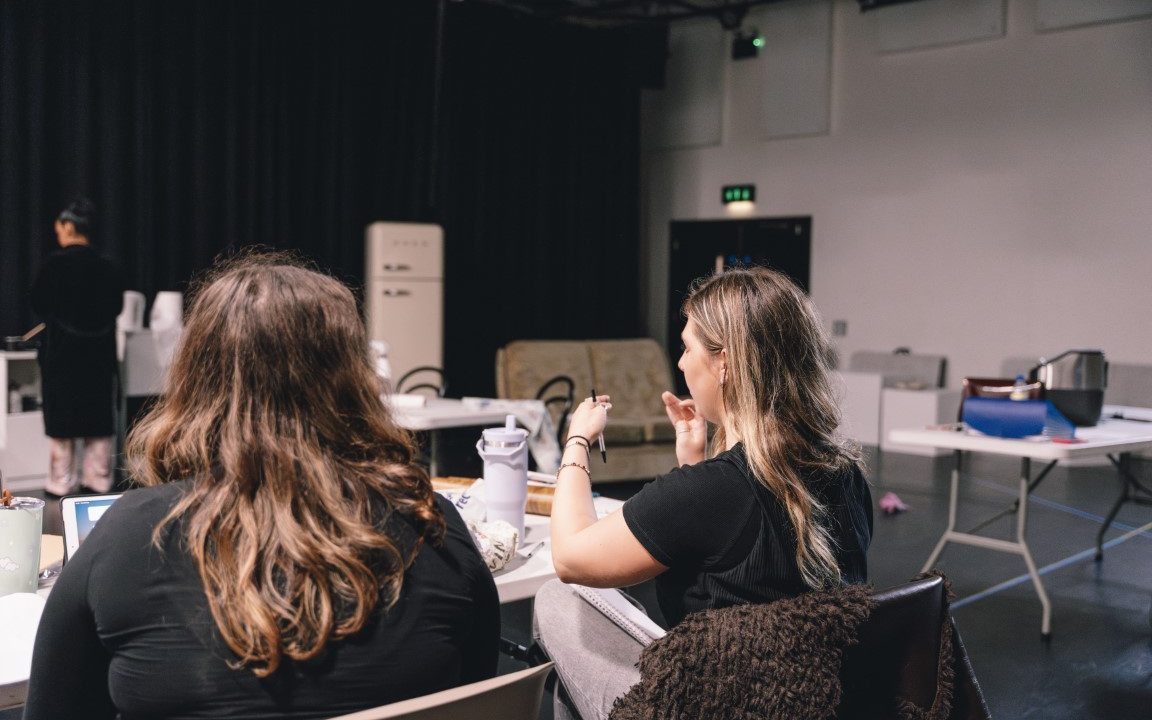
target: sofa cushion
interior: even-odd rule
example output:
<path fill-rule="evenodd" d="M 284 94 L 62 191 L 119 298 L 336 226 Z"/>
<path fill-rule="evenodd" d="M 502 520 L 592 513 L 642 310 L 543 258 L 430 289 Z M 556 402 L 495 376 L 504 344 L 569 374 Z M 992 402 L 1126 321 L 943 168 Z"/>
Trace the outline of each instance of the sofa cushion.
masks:
<path fill-rule="evenodd" d="M 666 443 L 675 441 L 675 430 L 665 415 L 640 418 L 618 417 L 613 413 L 609 420 L 604 433 L 606 444 L 611 445 L 627 445 L 648 442 Z"/>
<path fill-rule="evenodd" d="M 653 477 L 677 466 L 674 447 L 675 431 L 667 419 L 660 394 L 674 387 L 669 360 L 663 348 L 654 339 L 639 339 L 578 341 L 574 340 L 527 340 L 513 341 L 497 352 L 497 395 L 502 398 L 532 398 L 546 380 L 563 373 L 573 379 L 576 401 L 584 400 L 594 387 L 599 393 L 612 395 L 613 409 L 605 434 L 609 463 L 601 466 L 596 448 L 592 447 L 594 481 L 601 482 Z"/>
<path fill-rule="evenodd" d="M 594 340 L 587 343 L 589 357 L 597 392 L 611 395 L 613 406 L 613 418 L 625 418 L 647 419 L 654 415 L 665 415 L 661 394 L 664 390 L 674 390 L 668 357 L 664 349 L 654 340 L 649 338 L 612 340 Z"/>
<path fill-rule="evenodd" d="M 639 444 L 645 441 L 645 420 L 623 417 L 617 417 L 613 415 L 609 420 L 604 432 L 605 441 L 607 445 L 628 445 Z"/>
<path fill-rule="evenodd" d="M 645 441 L 650 442 L 675 442 L 676 436 L 675 429 L 665 413 L 658 416 L 651 416 L 644 421 L 645 425 L 644 432 Z"/>

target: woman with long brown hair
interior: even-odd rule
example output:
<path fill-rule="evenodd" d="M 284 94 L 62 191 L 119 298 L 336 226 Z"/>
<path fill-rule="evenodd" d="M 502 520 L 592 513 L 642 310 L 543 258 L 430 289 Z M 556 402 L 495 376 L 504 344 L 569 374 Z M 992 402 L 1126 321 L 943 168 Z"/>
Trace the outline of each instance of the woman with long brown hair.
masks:
<path fill-rule="evenodd" d="M 838 437 L 839 412 L 830 381 L 830 348 L 814 305 L 785 275 L 763 268 L 726 270 L 695 285 L 684 304 L 683 352 L 678 363 L 692 398 L 681 400 L 668 391 L 662 394 L 670 422 L 675 426 L 678 467 L 648 484 L 618 511 L 598 521 L 591 498 L 589 446 L 603 431 L 611 405 L 607 395 L 585 401 L 572 415 L 552 512 L 552 554 L 560 579 L 597 587 L 622 587 L 655 577 L 657 599 L 666 623 L 675 625 L 692 612 L 747 603 L 762 603 L 867 579 L 866 553 L 872 533 L 871 499 L 854 445 Z M 536 614 L 540 642 L 551 655 L 575 705 L 586 720 L 606 716 L 614 700 L 639 678 L 634 666 L 641 647 L 628 637 L 573 640 L 584 604 L 559 584 L 545 587 L 537 597 Z M 713 426 L 711 457 L 705 456 L 709 423 Z M 591 673 L 604 682 L 587 682 Z"/>
<path fill-rule="evenodd" d="M 135 482 L 146 487 L 128 492 L 109 510 L 65 568 L 48 600 L 36 641 L 25 718 L 187 718 L 230 717 L 324 718 L 431 692 L 495 675 L 500 613 L 493 581 L 456 510 L 433 492 L 427 474 L 415 464 L 412 440 L 392 419 L 379 396 L 355 299 L 342 283 L 277 255 L 251 256 L 222 265 L 200 283 L 163 396 L 130 435 L 126 449 Z"/>

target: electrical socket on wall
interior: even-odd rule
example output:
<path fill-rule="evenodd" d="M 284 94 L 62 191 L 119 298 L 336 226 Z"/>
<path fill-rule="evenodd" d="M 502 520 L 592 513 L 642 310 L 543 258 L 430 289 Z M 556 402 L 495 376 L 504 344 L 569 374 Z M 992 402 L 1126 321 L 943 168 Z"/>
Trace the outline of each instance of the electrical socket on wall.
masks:
<path fill-rule="evenodd" d="M 832 327 L 833 336 L 838 337 L 843 337 L 847 335 L 847 320 L 833 320 Z"/>

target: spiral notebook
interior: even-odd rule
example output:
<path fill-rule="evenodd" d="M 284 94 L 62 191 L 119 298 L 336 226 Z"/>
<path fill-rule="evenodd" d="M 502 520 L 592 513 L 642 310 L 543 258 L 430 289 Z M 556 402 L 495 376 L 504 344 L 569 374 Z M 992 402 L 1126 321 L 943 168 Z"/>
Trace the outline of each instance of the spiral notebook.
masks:
<path fill-rule="evenodd" d="M 573 584 L 572 587 L 581 597 L 624 630 L 644 647 L 665 635 L 666 631 L 658 625 L 641 610 L 633 605 L 619 590 L 594 588 Z"/>

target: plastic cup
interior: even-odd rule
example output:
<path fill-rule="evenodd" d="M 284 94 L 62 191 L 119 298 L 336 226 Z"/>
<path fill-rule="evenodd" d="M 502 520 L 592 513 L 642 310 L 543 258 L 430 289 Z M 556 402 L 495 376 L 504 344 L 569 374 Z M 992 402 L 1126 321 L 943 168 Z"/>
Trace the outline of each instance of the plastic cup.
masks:
<path fill-rule="evenodd" d="M 21 592 L 36 593 L 38 581 L 43 520 L 44 500 L 26 497 L 14 497 L 10 506 L 0 505 L 0 596 Z"/>

